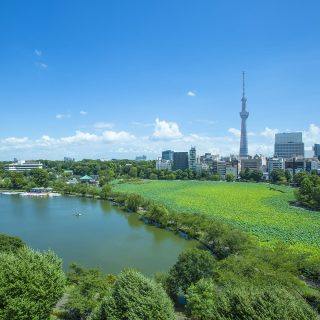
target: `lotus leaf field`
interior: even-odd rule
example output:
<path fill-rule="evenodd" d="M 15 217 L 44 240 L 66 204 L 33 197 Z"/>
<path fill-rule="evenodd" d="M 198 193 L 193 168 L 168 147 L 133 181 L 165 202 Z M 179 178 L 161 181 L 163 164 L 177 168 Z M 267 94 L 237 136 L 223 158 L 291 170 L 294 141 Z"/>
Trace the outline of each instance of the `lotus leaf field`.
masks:
<path fill-rule="evenodd" d="M 297 250 L 309 251 L 320 254 L 320 212 L 312 211 L 296 207 L 289 203 L 294 200 L 294 189 L 290 187 L 282 187 L 265 184 L 249 183 L 237 183 L 197 181 L 149 181 L 134 183 L 118 183 L 113 186 L 113 191 L 139 194 L 145 198 L 162 204 L 178 212 L 187 212 L 191 214 L 201 213 L 235 226 L 257 236 L 262 244 L 272 245 L 279 240 L 287 243 Z"/>

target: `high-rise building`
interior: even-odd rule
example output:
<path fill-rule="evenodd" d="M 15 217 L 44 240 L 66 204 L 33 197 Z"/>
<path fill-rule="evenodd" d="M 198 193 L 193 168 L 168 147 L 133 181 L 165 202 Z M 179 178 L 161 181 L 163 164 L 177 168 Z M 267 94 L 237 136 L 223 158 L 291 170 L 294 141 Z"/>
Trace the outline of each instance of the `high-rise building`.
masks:
<path fill-rule="evenodd" d="M 285 158 L 300 157 L 304 157 L 304 144 L 302 140 L 302 132 L 293 132 L 291 133 L 279 133 L 275 134 L 274 156 L 277 157 Z"/>
<path fill-rule="evenodd" d="M 162 160 L 164 160 L 173 161 L 173 157 L 174 151 L 170 150 L 165 150 L 167 151 L 162 151 Z"/>
<path fill-rule="evenodd" d="M 246 104 L 247 100 L 245 96 L 245 90 L 244 71 L 243 74 L 243 90 L 241 102 L 242 102 L 242 109 L 240 113 L 241 121 L 241 128 L 240 147 L 240 152 L 239 154 L 240 158 L 248 158 L 248 146 L 247 133 L 246 120 L 247 120 L 249 116 L 249 112 L 246 111 Z"/>
<path fill-rule="evenodd" d="M 315 144 L 313 148 L 314 152 L 314 157 L 319 158 L 320 156 L 320 144 Z"/>
<path fill-rule="evenodd" d="M 269 174 L 269 175 L 275 170 L 284 170 L 284 159 L 282 158 L 278 158 L 272 157 L 274 158 L 268 158 L 267 161 L 267 170 Z"/>
<path fill-rule="evenodd" d="M 223 177 L 224 178 L 226 174 L 226 163 L 225 161 L 217 160 L 218 161 L 213 161 L 212 172 L 213 174 L 217 174 Z"/>
<path fill-rule="evenodd" d="M 184 170 L 188 169 L 189 165 L 188 156 L 188 152 L 174 152 L 173 157 L 173 170 Z"/>
<path fill-rule="evenodd" d="M 193 170 L 191 171 L 196 171 L 197 158 L 196 155 L 196 149 L 195 147 L 191 147 L 191 149 L 189 151 L 189 169 Z"/>
<path fill-rule="evenodd" d="M 138 161 L 146 161 L 147 159 L 148 158 L 144 155 L 140 156 L 136 156 L 135 160 Z"/>
<path fill-rule="evenodd" d="M 244 159 L 241 160 L 241 170 L 244 170 L 248 168 L 248 169 L 253 170 L 257 170 L 262 171 L 263 167 L 263 160 L 260 156 L 256 155 L 252 158 Z"/>
<path fill-rule="evenodd" d="M 158 158 L 156 161 L 156 169 L 159 170 L 164 170 L 171 171 L 172 167 L 172 161 L 168 160 L 165 160 L 161 158 Z"/>

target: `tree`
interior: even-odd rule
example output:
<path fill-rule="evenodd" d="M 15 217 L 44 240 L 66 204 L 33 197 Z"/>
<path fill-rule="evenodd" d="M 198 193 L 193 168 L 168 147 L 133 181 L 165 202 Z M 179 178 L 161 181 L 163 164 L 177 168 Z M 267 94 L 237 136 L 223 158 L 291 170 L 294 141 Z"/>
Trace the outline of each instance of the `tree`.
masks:
<path fill-rule="evenodd" d="M 213 275 L 215 263 L 215 259 L 214 258 L 209 251 L 193 248 L 195 249 L 190 249 L 180 254 L 177 261 L 174 266 L 170 269 L 169 274 L 167 287 L 169 291 L 170 296 L 173 298 L 177 297 L 181 289 L 184 294 L 190 286 L 198 281 L 202 278 L 209 277 Z"/>
<path fill-rule="evenodd" d="M 113 276 L 106 277 L 97 269 L 91 269 L 85 268 L 73 262 L 67 275 L 68 282 L 72 287 L 68 301 L 66 305 L 70 320 L 87 319 L 91 313 L 99 304 L 101 302 L 109 287 L 114 283 L 115 279 Z"/>
<path fill-rule="evenodd" d="M 48 319 L 51 309 L 57 302 L 62 295 L 65 283 L 65 276 L 62 267 L 62 262 L 54 253 L 50 252 L 40 253 L 24 246 L 15 253 L 0 252 L 0 319 L 21 320 L 31 320 L 29 319 L 39 320 Z"/>
<path fill-rule="evenodd" d="M 100 196 L 103 199 L 107 199 L 111 192 L 111 188 L 112 189 L 110 185 L 108 184 L 104 184 L 102 188 L 101 187 Z"/>
<path fill-rule="evenodd" d="M 203 279 L 191 286 L 187 293 L 187 313 L 192 319 L 199 320 L 216 320 L 233 319 L 244 320 L 253 319 L 296 320 L 316 320 L 317 316 L 310 306 L 298 295 L 278 285 L 256 286 L 240 282 L 233 284 L 226 284 L 222 287 L 217 287 L 211 279 Z"/>
<path fill-rule="evenodd" d="M 174 320 L 175 316 L 172 303 L 162 287 L 153 280 L 147 278 L 140 273 L 132 269 L 128 269 L 121 272 L 117 278 L 114 285 L 107 293 L 99 308 L 94 313 L 91 318 L 93 320 L 116 320 L 120 319 L 127 320 L 139 320 L 143 319 L 148 320 Z"/>
<path fill-rule="evenodd" d="M 34 169 L 30 171 L 31 179 L 36 185 L 38 187 L 47 187 L 49 184 L 49 174 L 47 170 L 43 169 Z"/>
<path fill-rule="evenodd" d="M 232 173 L 228 173 L 227 175 L 226 173 L 226 180 L 227 182 L 231 182 L 235 181 L 235 177 Z"/>
<path fill-rule="evenodd" d="M 241 179 L 241 180 L 245 180 L 246 181 L 250 180 L 250 170 L 249 168 L 245 168 L 245 170 L 241 170 L 239 175 Z"/>
<path fill-rule="evenodd" d="M 131 166 L 129 172 L 129 176 L 132 178 L 137 178 L 137 175 L 138 171 L 136 167 L 135 166 Z"/>
<path fill-rule="evenodd" d="M 12 187 L 14 189 L 24 189 L 28 182 L 22 172 L 12 172 L 11 171 L 10 176 Z"/>
<path fill-rule="evenodd" d="M 7 235 L 3 234 L 0 234 L 0 252 L 11 252 L 15 253 L 21 248 L 25 246 L 25 244 L 20 238 Z"/>
<path fill-rule="evenodd" d="M 158 178 L 158 177 L 155 173 L 151 173 L 149 177 L 151 180 L 157 180 Z"/>
<path fill-rule="evenodd" d="M 283 182 L 287 182 L 284 170 L 280 169 L 275 169 L 277 170 L 273 170 L 270 175 L 270 180 L 272 183 L 277 184 L 282 181 Z"/>
<path fill-rule="evenodd" d="M 263 172 L 259 170 L 252 170 L 250 173 L 250 179 L 254 180 L 256 182 L 260 182 L 262 180 L 263 176 Z"/>

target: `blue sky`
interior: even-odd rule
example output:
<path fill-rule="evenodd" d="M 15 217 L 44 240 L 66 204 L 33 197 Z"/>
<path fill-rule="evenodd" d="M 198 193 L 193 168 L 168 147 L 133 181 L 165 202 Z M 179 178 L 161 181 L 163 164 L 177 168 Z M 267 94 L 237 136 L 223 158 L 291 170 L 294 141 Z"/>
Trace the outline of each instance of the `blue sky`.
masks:
<path fill-rule="evenodd" d="M 147 154 L 149 158 L 156 158 L 162 149 L 187 150 L 194 144 L 200 153 L 208 151 L 221 154 L 238 153 L 241 99 L 241 72 L 245 69 L 247 80 L 249 151 L 272 155 L 274 133 L 278 131 L 303 131 L 307 149 L 311 150 L 312 143 L 320 143 L 320 43 L 319 1 L 272 0 L 264 1 L 165 0 L 161 1 L 144 0 L 82 1 L 27 1 L 1 0 L 0 5 L 0 105 L 1 115 L 0 138 L 0 159 L 23 158 L 40 158 L 59 159 L 69 155 L 78 158 L 132 158 L 136 155 Z"/>

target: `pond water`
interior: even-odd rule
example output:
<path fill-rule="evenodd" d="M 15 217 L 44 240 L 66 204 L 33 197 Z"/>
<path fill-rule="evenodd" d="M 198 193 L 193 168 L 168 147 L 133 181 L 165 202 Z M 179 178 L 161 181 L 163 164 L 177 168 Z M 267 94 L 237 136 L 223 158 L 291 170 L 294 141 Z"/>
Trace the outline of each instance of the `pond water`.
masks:
<path fill-rule="evenodd" d="M 169 231 L 144 224 L 137 214 L 131 214 L 111 205 L 108 201 L 73 197 L 37 198 L 23 197 L 19 195 L 0 195 L 0 233 L 4 233 L 17 236 L 24 240 L 30 247 L 40 250 L 53 250 L 58 256 L 63 258 L 65 270 L 70 262 L 78 262 L 87 267 L 98 267 L 106 273 L 117 273 L 126 267 L 134 267 L 145 274 L 150 275 L 160 271 L 167 271 L 176 261 L 178 256 L 184 249 L 196 246 L 196 242 L 186 240 Z M 75 213 L 81 213 L 81 216 L 75 216 Z"/>

